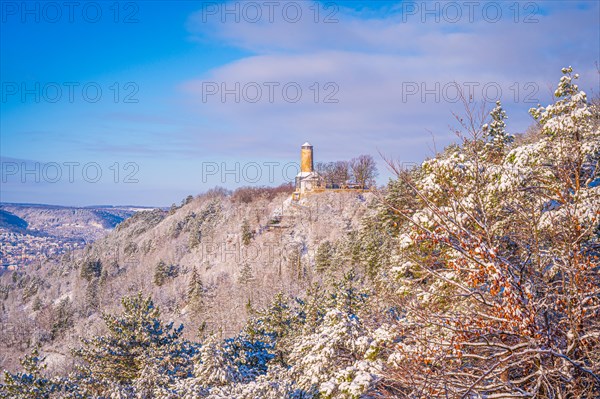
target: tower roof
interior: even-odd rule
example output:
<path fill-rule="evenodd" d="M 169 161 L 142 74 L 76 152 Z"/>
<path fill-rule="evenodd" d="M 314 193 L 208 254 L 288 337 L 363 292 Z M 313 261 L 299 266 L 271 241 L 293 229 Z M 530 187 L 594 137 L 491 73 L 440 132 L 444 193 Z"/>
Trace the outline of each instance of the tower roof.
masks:
<path fill-rule="evenodd" d="M 307 147 L 305 146 L 312 147 L 312 145 L 307 141 L 308 142 L 306 142 L 301 146 L 303 147 Z"/>

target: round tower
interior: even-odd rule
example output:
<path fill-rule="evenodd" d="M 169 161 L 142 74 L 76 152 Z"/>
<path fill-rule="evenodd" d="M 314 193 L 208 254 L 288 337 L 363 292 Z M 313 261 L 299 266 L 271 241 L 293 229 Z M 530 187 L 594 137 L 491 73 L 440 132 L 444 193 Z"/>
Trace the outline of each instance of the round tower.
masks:
<path fill-rule="evenodd" d="M 313 172 L 313 146 L 307 142 L 302 145 L 301 152 L 301 172 Z"/>

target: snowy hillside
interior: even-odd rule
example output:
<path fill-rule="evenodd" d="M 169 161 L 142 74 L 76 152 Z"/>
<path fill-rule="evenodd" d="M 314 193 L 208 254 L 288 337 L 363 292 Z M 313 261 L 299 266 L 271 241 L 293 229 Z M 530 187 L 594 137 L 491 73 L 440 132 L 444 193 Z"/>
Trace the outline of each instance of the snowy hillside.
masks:
<path fill-rule="evenodd" d="M 6 366 L 13 368 L 18 352 L 40 344 L 24 361 L 25 372 L 7 373 L 0 397 L 184 398 L 594 398 L 600 397 L 600 175 L 600 116 L 598 100 L 591 103 L 575 84 L 577 76 L 565 67 L 552 104 L 531 110 L 534 124 L 525 135 L 506 132 L 503 106 L 498 102 L 484 120 L 477 120 L 471 103 L 461 123 L 461 141 L 411 170 L 402 170 L 392 161 L 398 176 L 381 192 L 315 194 L 296 204 L 285 194 L 240 202 L 218 190 L 193 199 L 175 210 L 139 212 L 75 257 L 52 268 L 2 277 L 3 321 L 2 351 Z M 47 355 L 48 371 L 42 370 L 40 354 Z"/>

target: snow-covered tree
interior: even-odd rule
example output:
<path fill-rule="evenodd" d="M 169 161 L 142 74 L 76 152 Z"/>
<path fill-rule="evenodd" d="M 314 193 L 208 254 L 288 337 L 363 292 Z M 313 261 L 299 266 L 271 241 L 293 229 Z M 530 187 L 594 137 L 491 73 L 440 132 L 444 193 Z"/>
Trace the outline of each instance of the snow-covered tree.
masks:
<path fill-rule="evenodd" d="M 251 242 L 254 236 L 254 235 L 253 231 L 252 231 L 247 219 L 244 219 L 242 223 L 241 230 L 241 236 L 243 245 L 246 246 L 250 245 Z"/>
<path fill-rule="evenodd" d="M 252 339 L 264 342 L 270 344 L 273 348 L 272 350 L 275 357 L 275 361 L 282 365 L 286 365 L 289 352 L 289 340 L 298 331 L 297 328 L 300 322 L 297 309 L 290 306 L 290 299 L 286 297 L 280 292 L 274 298 L 270 306 L 258 313 L 248 324 L 246 328 L 246 332 Z"/>
<path fill-rule="evenodd" d="M 0 384 L 0 398 L 13 399 L 38 399 L 51 398 L 53 393 L 62 390 L 60 381 L 45 377 L 43 373 L 46 367 L 43 363 L 45 359 L 39 356 L 39 348 L 35 347 L 30 355 L 26 355 L 21 361 L 23 372 L 19 372 L 14 374 L 7 371 L 4 372 L 4 384 Z"/>
<path fill-rule="evenodd" d="M 204 291 L 205 289 L 204 284 L 196 268 L 194 266 L 190 280 L 188 284 L 187 294 L 187 298 L 189 302 L 197 302 L 201 303 L 205 292 Z"/>
<path fill-rule="evenodd" d="M 487 144 L 492 148 L 498 151 L 503 151 L 505 147 L 514 141 L 514 136 L 507 133 L 506 130 L 506 124 L 504 121 L 507 117 L 506 113 L 502 107 L 500 101 L 497 101 L 494 109 L 490 112 L 491 120 L 490 124 L 483 124 L 482 129 L 487 140 Z"/>
<path fill-rule="evenodd" d="M 124 310 L 121 315 L 104 314 L 103 318 L 108 330 L 108 335 L 82 339 L 82 347 L 74 351 L 75 355 L 83 361 L 80 371 L 82 385 L 90 395 L 102 395 L 133 387 L 138 397 L 152 397 L 153 390 L 172 383 L 174 379 L 191 376 L 192 366 L 192 358 L 196 351 L 195 345 L 181 339 L 183 325 L 173 329 L 173 323 L 163 323 L 160 319 L 160 313 L 150 298 L 144 298 L 140 293 L 134 296 L 123 298 L 122 303 Z"/>
<path fill-rule="evenodd" d="M 252 266 L 246 261 L 241 265 L 238 278 L 238 283 L 242 285 L 246 285 L 253 281 L 255 277 L 254 278 L 254 273 L 252 269 Z"/>
<path fill-rule="evenodd" d="M 598 323 L 598 238 L 597 229 L 600 204 L 597 184 L 600 136 L 585 96 L 573 83 L 572 68 L 565 68 L 556 93 L 557 101 L 548 107 L 531 110 L 543 134 L 520 145 L 509 144 L 501 157 L 487 157 L 474 128 L 472 138 L 423 163 L 421 173 L 404 179 L 423 206 L 408 209 L 399 204 L 393 210 L 404 230 L 401 255 L 407 262 L 391 269 L 397 278 L 394 289 L 398 306 L 404 309 L 406 316 L 398 324 L 401 339 L 388 359 L 388 379 L 381 390 L 397 396 L 458 397 L 593 397 L 597 395 L 600 378 Z M 500 104 L 492 111 L 493 126 L 486 129 L 496 137 L 506 137 Z"/>
<path fill-rule="evenodd" d="M 318 272 L 322 273 L 330 269 L 334 252 L 334 246 L 329 241 L 325 241 L 318 245 L 315 260 L 315 267 Z"/>
<path fill-rule="evenodd" d="M 195 360 L 196 362 L 194 369 L 195 383 L 205 388 L 216 387 L 230 384 L 238 381 L 241 377 L 238 372 L 231 359 L 227 354 L 221 342 L 214 336 L 210 336 L 203 344 Z"/>
<path fill-rule="evenodd" d="M 289 360 L 289 377 L 297 386 L 300 392 L 310 396 L 315 395 L 322 398 L 363 398 L 371 390 L 381 374 L 381 360 L 379 355 L 382 349 L 390 344 L 390 340 L 393 336 L 385 325 L 374 331 L 366 327 L 358 314 L 365 298 L 361 292 L 351 287 L 352 276 L 347 276 L 337 287 L 333 296 L 335 305 L 328 309 L 322 322 L 313 333 L 307 333 L 295 338 Z"/>

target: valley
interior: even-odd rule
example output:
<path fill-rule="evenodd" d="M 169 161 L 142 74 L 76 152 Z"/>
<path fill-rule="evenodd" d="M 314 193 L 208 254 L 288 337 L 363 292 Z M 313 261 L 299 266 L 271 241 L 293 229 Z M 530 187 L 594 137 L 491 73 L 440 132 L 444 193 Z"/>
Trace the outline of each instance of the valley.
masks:
<path fill-rule="evenodd" d="M 69 256 L 72 251 L 82 248 L 86 245 L 104 236 L 113 229 L 116 225 L 143 208 L 127 206 L 123 207 L 69 207 L 35 204 L 22 204 L 0 203 L 0 270 L 15 270 L 36 263 L 43 263 L 46 259 L 64 256 Z"/>

